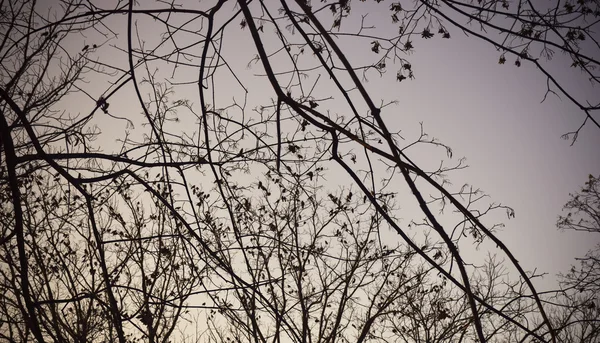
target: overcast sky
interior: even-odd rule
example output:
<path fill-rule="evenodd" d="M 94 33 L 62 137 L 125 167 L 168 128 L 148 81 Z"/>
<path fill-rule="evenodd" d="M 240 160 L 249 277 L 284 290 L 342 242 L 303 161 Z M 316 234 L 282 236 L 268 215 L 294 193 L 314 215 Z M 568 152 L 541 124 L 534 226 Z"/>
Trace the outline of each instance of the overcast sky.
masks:
<path fill-rule="evenodd" d="M 600 171 L 600 131 L 591 126 L 585 127 L 574 146 L 559 136 L 577 128 L 583 120 L 583 114 L 568 101 L 550 95 L 543 104 L 546 81 L 533 65 L 524 62 L 522 68 L 516 68 L 510 58 L 505 65 L 498 65 L 499 52 L 489 45 L 472 37 L 467 37 L 455 28 L 449 27 L 453 39 L 445 40 L 437 37 L 427 40 L 415 39 L 415 52 L 407 57 L 412 63 L 416 78 L 399 83 L 395 81 L 395 67 L 390 67 L 388 75 L 380 79 L 375 73 L 369 75 L 367 88 L 374 100 L 398 100 L 398 106 L 385 108 L 383 115 L 392 130 L 399 130 L 413 136 L 419 132 L 419 122 L 423 122 L 426 132 L 453 148 L 455 157 L 466 156 L 470 169 L 451 175 L 454 185 L 469 183 L 484 190 L 492 200 L 515 208 L 516 218 L 507 221 L 505 214 L 502 219 L 507 225 L 499 235 L 527 269 L 551 273 L 547 280 L 554 280 L 554 274 L 568 269 L 574 257 L 581 256 L 599 240 L 591 234 L 558 232 L 555 223 L 570 192 L 577 191 L 590 173 L 597 175 Z M 222 52 L 239 77 L 261 73 L 260 64 L 247 68 L 249 60 L 255 53 L 248 30 L 241 30 L 236 20 L 226 37 Z M 556 56 L 552 64 L 563 71 L 558 76 L 588 95 L 599 91 L 585 85 L 575 70 L 566 68 L 571 64 L 561 56 Z M 340 39 L 340 44 L 348 49 L 351 61 L 372 57 L 368 40 L 359 41 Z M 376 24 L 383 30 L 389 19 L 388 6 L 373 6 L 366 20 L 366 24 Z M 106 44 L 95 55 L 126 67 L 123 53 Z M 125 112 L 124 104 L 131 103 L 131 93 L 122 92 L 113 98 L 112 110 L 117 115 Z M 259 98 L 270 92 L 267 84 L 255 83 L 249 90 L 248 99 Z M 110 18 L 110 28 L 126 30 L 126 16 Z M 139 21 L 142 35 L 150 47 L 157 34 L 143 28 L 141 15 Z M 193 81 L 198 75 L 175 72 L 177 82 Z M 238 102 L 243 97 L 233 88 L 221 93 L 227 102 L 237 95 Z M 105 90 L 106 84 L 89 85 L 91 94 L 97 96 Z M 69 42 L 78 49 L 84 43 L 94 43 L 92 36 Z M 188 95 L 197 105 L 197 88 L 192 84 Z M 114 122 L 95 122 L 106 130 L 115 130 Z M 126 49 L 126 38 L 108 42 Z M 172 73 L 170 67 L 160 70 L 164 73 Z M 185 97 L 180 91 L 176 96 Z M 108 141 L 115 140 L 108 134 Z M 224 17 L 232 11 L 224 11 Z"/>
<path fill-rule="evenodd" d="M 497 63 L 500 53 L 488 44 L 454 29 L 450 40 L 435 39 L 415 41 L 415 53 L 410 56 L 417 79 L 399 84 L 390 78 L 375 86 L 370 89 L 387 99 L 396 98 L 403 105 L 400 114 L 386 116 L 391 126 L 401 128 L 417 121 L 423 121 L 426 131 L 452 147 L 456 156 L 465 156 L 470 167 L 454 183 L 468 182 L 481 188 L 496 201 L 515 208 L 516 218 L 508 221 L 500 236 L 513 251 L 526 269 L 551 273 L 547 279 L 552 280 L 556 273 L 567 270 L 576 256 L 583 256 L 588 249 L 600 242 L 597 235 L 584 233 L 560 232 L 554 226 L 563 206 L 569 199 L 568 194 L 579 190 L 589 174 L 600 175 L 600 130 L 590 125 L 585 128 L 574 145 L 560 138 L 562 134 L 575 130 L 583 121 L 584 115 L 567 99 L 551 95 L 542 103 L 546 89 L 546 80 L 533 65 L 525 62 L 518 69 L 510 58 L 504 66 Z M 579 92 L 585 93 L 589 99 L 600 98 L 599 90 L 587 85 L 577 70 L 567 67 L 571 64 L 564 56 L 556 55 L 552 66 L 562 71 L 557 76 Z M 383 22 L 387 13 L 378 13 L 375 22 Z"/>

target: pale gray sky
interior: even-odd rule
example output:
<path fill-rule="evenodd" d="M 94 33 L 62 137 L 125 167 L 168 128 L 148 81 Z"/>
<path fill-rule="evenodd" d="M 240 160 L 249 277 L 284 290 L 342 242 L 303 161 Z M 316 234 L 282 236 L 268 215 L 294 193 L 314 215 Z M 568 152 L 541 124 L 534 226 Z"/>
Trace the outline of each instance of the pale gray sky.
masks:
<path fill-rule="evenodd" d="M 576 129 L 584 117 L 567 99 L 561 100 L 551 95 L 541 105 L 545 90 L 545 78 L 526 61 L 521 68 L 515 67 L 510 57 L 504 66 L 497 63 L 500 53 L 491 46 L 473 37 L 466 37 L 455 28 L 449 27 L 452 39 L 446 40 L 435 37 L 429 40 L 414 39 L 415 52 L 405 57 L 412 62 L 416 78 L 399 83 L 394 80 L 397 67 L 388 62 L 388 74 L 382 78 L 370 72 L 367 87 L 374 100 L 398 100 L 399 105 L 387 107 L 382 114 L 392 130 L 401 130 L 410 138 L 419 132 L 419 122 L 423 122 L 426 132 L 453 148 L 455 157 L 466 156 L 470 169 L 450 175 L 456 186 L 468 183 L 480 188 L 491 196 L 491 200 L 513 207 L 517 217 L 508 221 L 503 213 L 498 219 L 508 224 L 499 235 L 526 268 L 551 273 L 547 280 L 552 281 L 556 273 L 567 269 L 575 256 L 581 256 L 599 240 L 591 235 L 558 232 L 555 227 L 556 219 L 570 192 L 576 192 L 590 173 L 597 174 L 600 170 L 600 132 L 590 126 L 584 129 L 575 145 L 560 138 L 562 134 Z M 247 69 L 247 64 L 255 53 L 248 30 L 240 30 L 239 18 L 227 32 L 222 52 L 234 71 L 244 78 L 263 72 L 259 63 Z M 351 51 L 350 61 L 374 58 L 368 40 L 340 39 L 340 44 Z M 253 78 L 248 96 L 250 102 L 273 96 L 266 81 Z M 106 44 L 94 54 L 100 58 L 126 67 L 125 54 Z M 129 110 L 126 105 L 137 101 L 130 93 L 122 92 L 113 101 L 112 114 L 131 112 L 139 116 L 139 109 Z M 554 65 L 567 71 L 559 75 L 567 81 L 585 85 L 563 56 L 555 56 Z M 388 6 L 375 6 L 373 11 L 366 19 L 366 25 L 375 24 L 382 29 L 391 29 L 384 25 L 389 13 L 377 11 Z M 243 99 L 241 89 L 233 86 L 221 87 L 222 102 L 230 102 L 234 96 L 239 102 Z M 152 46 L 157 33 L 143 28 L 142 20 L 149 25 L 157 24 L 139 16 L 141 33 L 148 46 Z M 173 98 L 189 98 L 198 106 L 196 85 L 190 85 L 187 93 L 179 89 Z M 125 128 L 98 116 L 96 123 L 105 130 L 117 131 Z M 175 81 L 193 81 L 198 76 L 183 69 L 175 73 Z M 126 16 L 111 18 L 112 29 L 126 31 Z M 73 42 L 74 49 L 95 42 L 93 37 L 87 36 Z M 107 42 L 126 49 L 126 36 L 121 36 L 119 40 Z M 98 96 L 107 86 L 99 83 L 90 87 Z M 169 76 L 173 70 L 163 64 L 158 75 Z M 581 91 L 591 95 L 599 91 L 582 85 Z M 195 130 L 187 122 L 186 130 Z M 434 164 L 438 162 L 438 154 L 433 157 Z M 410 156 L 427 160 L 427 156 Z M 226 84 L 235 84 L 231 77 Z M 82 113 L 95 104 L 91 102 Z M 112 141 L 114 136 L 108 135 L 106 139 Z M 198 54 L 203 46 L 197 45 Z"/>
<path fill-rule="evenodd" d="M 419 122 L 423 122 L 426 132 L 453 148 L 455 158 L 465 156 L 470 168 L 450 176 L 455 186 L 467 183 L 480 188 L 491 196 L 491 200 L 513 207 L 517 217 L 509 221 L 503 213 L 495 218 L 507 224 L 499 235 L 527 270 L 550 273 L 546 279 L 549 285 L 554 283 L 556 273 L 567 270 L 577 256 L 583 256 L 591 247 L 600 242 L 600 237 L 590 234 L 557 231 L 555 224 L 563 205 L 568 201 L 570 192 L 578 191 L 590 173 L 597 175 L 600 171 L 600 130 L 591 125 L 585 126 L 574 146 L 559 137 L 578 128 L 585 115 L 565 97 L 550 94 L 542 104 L 546 88 L 546 79 L 534 65 L 525 61 L 519 69 L 514 64 L 514 58 L 508 57 L 505 65 L 497 64 L 501 52 L 475 37 L 467 37 L 460 31 L 448 24 L 452 39 L 445 40 L 436 35 L 432 40 L 414 39 L 415 52 L 405 56 L 412 64 L 416 78 L 398 83 L 394 77 L 399 65 L 388 62 L 388 74 L 381 78 L 374 72 L 368 73 L 367 89 L 374 100 L 398 100 L 398 105 L 385 108 L 383 114 L 391 130 L 400 130 L 410 138 L 419 132 Z M 600 99 L 600 90 L 591 86 L 575 68 L 569 68 L 571 63 L 566 56 L 557 53 L 548 67 L 567 88 L 578 90 L 573 94 L 580 99 Z M 363 6 L 369 6 L 370 13 L 365 19 L 365 26 L 376 25 L 373 35 L 382 30 L 398 30 L 390 23 L 388 5 L 354 1 L 351 6 L 359 13 Z M 364 61 L 374 61 L 375 54 L 370 50 L 370 39 L 360 40 L 349 37 L 338 37 L 339 44 L 346 49 L 348 58 L 357 66 Z M 355 31 L 360 22 L 354 17 L 354 22 L 346 22 L 345 31 Z M 408 153 L 411 158 L 427 160 L 424 151 Z"/>
<path fill-rule="evenodd" d="M 526 268 L 550 273 L 548 280 L 553 279 L 556 273 L 567 270 L 575 256 L 581 256 L 600 240 L 595 234 L 564 232 L 556 231 L 555 222 L 570 192 L 578 191 L 590 173 L 597 175 L 600 171 L 600 131 L 592 125 L 585 127 L 574 146 L 559 137 L 577 128 L 585 116 L 567 99 L 549 95 L 545 102 L 540 103 L 544 96 L 546 80 L 534 66 L 525 62 L 518 69 L 510 58 L 504 66 L 497 63 L 500 54 L 490 45 L 472 37 L 465 37 L 459 30 L 451 30 L 452 39 L 416 40 L 415 53 L 409 56 L 417 79 L 399 84 L 390 77 L 375 86 L 375 76 L 370 79 L 369 88 L 385 99 L 397 98 L 402 105 L 397 114 L 385 114 L 391 126 L 406 131 L 418 121 L 423 121 L 426 131 L 452 147 L 456 156 L 465 156 L 470 168 L 453 179 L 456 184 L 468 183 L 479 187 L 491 196 L 492 200 L 514 207 L 517 217 L 510 220 L 500 236 L 513 251 Z M 577 70 L 568 68 L 570 61 L 559 55 L 552 61 L 557 68 L 563 68 L 558 76 L 593 100 L 593 94 L 600 95 L 598 89 L 587 86 Z"/>

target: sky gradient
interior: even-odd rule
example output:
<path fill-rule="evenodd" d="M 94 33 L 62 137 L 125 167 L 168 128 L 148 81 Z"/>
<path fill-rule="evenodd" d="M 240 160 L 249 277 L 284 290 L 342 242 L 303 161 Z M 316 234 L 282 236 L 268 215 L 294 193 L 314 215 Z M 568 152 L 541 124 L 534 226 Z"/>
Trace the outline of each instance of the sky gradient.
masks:
<path fill-rule="evenodd" d="M 499 52 L 490 45 L 474 37 L 468 37 L 452 26 L 447 26 L 452 39 L 442 39 L 439 34 L 428 40 L 414 39 L 415 52 L 403 56 L 413 65 L 415 79 L 398 83 L 394 77 L 399 64 L 388 63 L 387 73 L 381 77 L 373 71 L 366 73 L 365 86 L 374 100 L 399 102 L 384 109 L 383 116 L 392 131 L 399 129 L 408 141 L 418 135 L 421 121 L 426 133 L 451 147 L 455 158 L 466 157 L 469 168 L 450 174 L 450 180 L 457 186 L 467 183 L 480 188 L 491 197 L 491 201 L 513 207 L 517 216 L 509 221 L 504 214 L 489 219 L 505 222 L 506 226 L 499 234 L 526 269 L 550 273 L 546 280 L 554 284 L 555 274 L 567 270 L 577 256 L 581 256 L 599 240 L 592 234 L 558 232 L 554 224 L 571 192 L 578 191 L 589 173 L 596 174 L 600 171 L 600 136 L 597 129 L 589 125 L 583 129 L 576 143 L 561 139 L 561 135 L 576 129 L 584 119 L 583 114 L 567 99 L 550 94 L 542 104 L 546 88 L 546 79 L 532 64 L 526 62 L 518 69 L 510 59 L 503 65 L 498 64 Z M 251 109 L 272 99 L 274 95 L 265 77 L 256 77 L 264 72 L 259 62 L 251 60 L 256 53 L 249 31 L 235 24 L 225 30 L 221 54 L 239 78 L 252 80 L 247 95 L 247 111 L 251 116 Z M 354 1 L 358 13 L 369 12 L 364 21 L 365 26 L 377 26 L 368 32 L 375 34 L 397 29 L 390 23 L 388 5 Z M 556 55 L 549 67 L 556 69 L 558 78 L 572 87 L 577 87 L 589 99 L 599 92 L 587 84 L 577 70 L 568 68 L 569 62 L 565 56 Z M 373 61 L 374 57 L 369 40 L 340 35 L 337 40 L 355 67 Z M 244 93 L 229 72 L 223 69 L 216 91 L 216 106 L 244 100 Z M 122 53 L 117 49 L 126 49 L 126 40 L 107 41 L 95 54 L 101 59 L 111 60 L 125 67 Z M 136 26 L 144 46 L 153 47 L 159 37 L 154 30 L 156 23 L 144 16 L 135 16 Z M 175 70 L 172 65 L 160 64 L 156 74 L 177 82 L 193 82 L 197 75 L 184 68 Z M 133 93 L 118 92 L 111 102 L 121 106 L 110 110 L 136 121 L 124 105 L 131 101 Z M 179 88 L 172 98 L 188 98 L 197 106 L 197 87 L 193 84 Z M 409 152 L 410 157 L 434 165 L 439 163 L 439 153 L 430 158 L 427 150 Z M 343 23 L 343 31 L 354 32 L 359 28 L 360 19 L 354 14 Z M 125 16 L 109 18 L 111 28 L 125 32 L 127 21 Z M 114 131 L 114 120 L 105 121 L 100 117 L 94 122 L 106 132 Z M 74 48 L 96 42 L 90 34 L 72 43 Z M 105 91 L 105 83 L 90 84 L 88 90 L 95 96 Z M 327 83 L 321 82 L 325 88 L 316 88 L 315 97 L 332 95 Z M 184 115 L 182 130 L 194 130 L 195 125 Z M 278 43 L 266 40 L 266 51 L 275 51 L 281 48 Z M 328 106 L 333 109 L 340 95 L 334 95 Z M 99 138 L 108 142 L 115 141 L 112 134 Z M 284 71 L 288 66 L 278 65 L 275 58 L 272 65 Z M 340 115 L 348 115 L 343 108 L 337 108 Z M 202 44 L 195 47 L 200 54 Z M 231 11 L 222 11 L 225 17 Z"/>

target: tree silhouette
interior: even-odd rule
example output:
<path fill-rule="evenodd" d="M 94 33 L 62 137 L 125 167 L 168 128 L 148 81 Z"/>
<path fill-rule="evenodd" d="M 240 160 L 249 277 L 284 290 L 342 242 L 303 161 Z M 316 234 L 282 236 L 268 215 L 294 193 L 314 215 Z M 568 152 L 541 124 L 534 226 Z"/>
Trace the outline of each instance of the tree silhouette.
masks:
<path fill-rule="evenodd" d="M 579 265 L 573 267 L 565 274 L 560 276 L 561 288 L 550 300 L 550 304 L 555 307 L 553 318 L 558 332 L 558 338 L 563 342 L 579 341 L 584 342 L 594 342 L 600 338 L 600 303 L 597 295 L 600 290 L 600 247 L 596 246 L 583 257 L 577 258 Z M 598 177 L 590 174 L 586 182 L 579 192 L 570 195 L 570 199 L 565 205 L 562 211 L 566 211 L 566 215 L 561 215 L 557 221 L 557 227 L 562 230 L 570 230 L 584 232 L 595 235 L 600 234 L 600 185 Z"/>
<path fill-rule="evenodd" d="M 408 139 L 390 130 L 382 113 L 395 113 L 391 102 L 378 105 L 363 81 L 372 70 L 384 77 L 390 67 L 397 82 L 414 78 L 417 62 L 409 60 L 420 39 L 446 39 L 463 30 L 498 47 L 502 64 L 512 55 L 517 65 L 530 60 L 548 78 L 548 92 L 562 93 L 586 114 L 580 127 L 568 135 L 574 142 L 584 124 L 597 125 L 597 104 L 585 104 L 546 65 L 554 51 L 564 52 L 595 84 L 596 22 L 587 20 L 598 15 L 598 2 L 585 1 L 540 8 L 529 2 L 418 1 L 410 5 L 337 1 L 298 1 L 126 2 L 58 1 L 51 3 L 21 0 L 0 3 L 0 97 L 1 167 L 0 291 L 0 338 L 13 342 L 254 341 L 258 342 L 411 341 L 556 341 L 557 334 L 546 311 L 547 303 L 535 290 L 532 277 L 493 232 L 501 223 L 486 224 L 489 212 L 505 211 L 512 218 L 511 208 L 488 201 L 486 195 L 473 186 L 452 187 L 448 174 L 465 167 L 463 160 L 452 161 L 452 149 L 422 131 Z M 467 257 L 484 240 L 494 243 L 505 262 Z M 367 19 L 369 11 L 386 11 L 393 29 L 375 30 Z M 414 154 L 433 147 L 435 168 L 414 162 Z M 516 281 L 508 276 L 510 269 L 519 275 Z"/>

